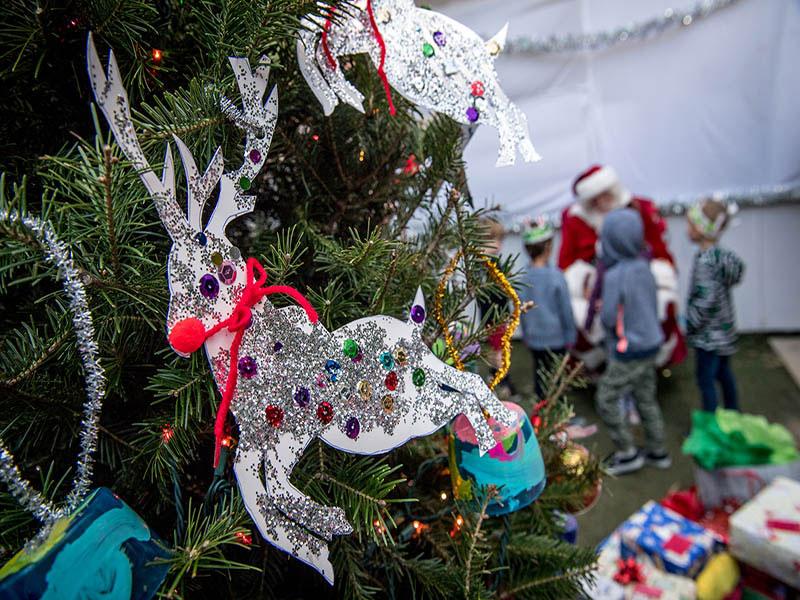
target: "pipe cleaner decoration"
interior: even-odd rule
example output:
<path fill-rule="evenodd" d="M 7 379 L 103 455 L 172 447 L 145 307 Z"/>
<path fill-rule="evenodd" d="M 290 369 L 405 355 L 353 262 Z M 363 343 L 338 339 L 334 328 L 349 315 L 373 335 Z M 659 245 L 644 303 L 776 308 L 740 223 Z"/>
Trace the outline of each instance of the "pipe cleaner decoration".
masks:
<path fill-rule="evenodd" d="M 484 257 L 483 262 L 486 267 L 488 275 L 501 287 L 513 304 L 514 308 L 511 316 L 506 324 L 502 325 L 503 329 L 501 337 L 501 365 L 497 370 L 492 380 L 488 385 L 492 390 L 504 379 L 508 372 L 511 362 L 511 342 L 514 333 L 519 325 L 522 308 L 521 302 L 515 290 L 505 275 L 489 257 Z M 447 284 L 456 269 L 463 253 L 460 249 L 453 257 L 444 271 L 438 284 L 433 307 L 433 314 L 442 331 L 446 347 L 454 366 L 462 372 L 465 368 L 451 331 L 444 317 L 442 306 L 442 302 L 445 295 Z"/>
<path fill-rule="evenodd" d="M 141 518 L 110 490 L 100 487 L 90 495 L 94 451 L 97 445 L 99 415 L 105 394 L 106 380 L 99 361 L 92 320 L 84 288 L 67 246 L 58 239 L 50 223 L 35 217 L 7 210 L 0 213 L 0 221 L 10 225 L 20 225 L 29 230 L 44 252 L 45 261 L 57 268 L 72 313 L 78 348 L 85 374 L 87 399 L 84 404 L 79 453 L 72 487 L 64 503 L 60 506 L 43 497 L 21 474 L 5 444 L 0 439 L 0 476 L 14 498 L 43 525 L 24 548 L 0 569 L 0 598 L 83 598 L 101 596 L 115 598 L 150 599 L 157 592 L 169 568 L 167 563 L 154 564 L 153 559 L 169 557 L 169 551 Z"/>

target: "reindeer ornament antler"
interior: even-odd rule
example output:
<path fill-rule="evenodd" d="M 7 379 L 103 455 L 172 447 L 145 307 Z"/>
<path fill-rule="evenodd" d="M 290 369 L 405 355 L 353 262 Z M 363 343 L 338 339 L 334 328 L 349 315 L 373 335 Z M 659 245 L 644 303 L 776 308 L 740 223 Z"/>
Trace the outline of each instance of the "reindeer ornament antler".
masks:
<path fill-rule="evenodd" d="M 425 108 L 441 112 L 464 124 L 488 124 L 498 129 L 500 138 L 498 166 L 515 164 L 517 148 L 526 163 L 540 159 L 529 138 L 527 121 L 523 112 L 511 102 L 500 87 L 493 63 L 505 44 L 507 25 L 485 43 L 474 31 L 438 12 L 417 8 L 412 0 L 361 0 L 352 9 L 356 14 L 342 12 L 334 17 L 332 7 L 327 18 L 310 16 L 305 19 L 297 43 L 298 63 L 303 76 L 322 105 L 326 115 L 330 115 L 340 100 L 362 112 L 364 96 L 345 78 L 338 57 L 366 52 L 377 67 L 389 101 L 390 111 L 394 114 L 390 85 L 410 101 Z"/>
<path fill-rule="evenodd" d="M 478 375 L 459 371 L 438 360 L 422 341 L 421 331 L 426 315 L 421 289 L 405 322 L 386 316 L 364 317 L 329 333 L 318 321 L 311 305 L 292 287 L 265 286 L 267 275 L 254 258 L 245 261 L 225 236 L 225 225 L 234 218 L 253 209 L 253 198 L 244 194 L 263 164 L 275 126 L 278 94 L 273 90 L 262 105 L 268 74 L 265 65 L 251 71 L 247 59 L 231 58 L 244 107 L 235 120 L 247 131 L 244 164 L 236 171 L 224 173 L 219 149 L 201 176 L 186 146 L 175 137 L 188 178 L 188 210 L 185 214 L 176 203 L 174 169 L 168 146 L 162 179 L 157 177 L 145 159 L 134 132 L 127 99 L 112 52 L 106 76 L 90 37 L 88 43 L 88 66 L 95 97 L 124 153 L 137 169 L 173 242 L 167 265 L 171 296 L 167 322 L 170 344 L 183 355 L 204 346 L 218 386 L 224 392 L 215 430 L 220 439 L 229 403 L 239 425 L 240 437 L 234 468 L 246 508 L 267 541 L 317 569 L 330 583 L 334 580 L 326 542 L 353 531 L 341 508 L 317 504 L 292 485 L 289 475 L 309 443 L 316 437 L 335 448 L 354 454 L 379 454 L 437 430 L 459 414 L 464 414 L 475 429 L 482 453 L 497 443 L 483 413 L 488 409 L 494 418 L 510 426 L 517 416 L 501 404 Z M 221 183 L 219 199 L 207 226 L 201 225 L 202 206 L 219 179 Z M 290 293 L 303 307 L 276 308 L 265 298 L 270 293 Z M 223 99 L 223 108 L 230 113 L 231 102 Z"/>

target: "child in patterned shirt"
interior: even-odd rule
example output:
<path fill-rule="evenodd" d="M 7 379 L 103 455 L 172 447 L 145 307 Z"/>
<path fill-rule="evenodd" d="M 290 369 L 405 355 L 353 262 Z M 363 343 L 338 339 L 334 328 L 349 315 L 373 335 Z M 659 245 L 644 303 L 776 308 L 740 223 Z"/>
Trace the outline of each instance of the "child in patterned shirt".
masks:
<path fill-rule="evenodd" d="M 722 203 L 711 198 L 692 206 L 687 215 L 689 238 L 700 247 L 694 259 L 687 305 L 687 340 L 696 352 L 696 378 L 701 394 L 703 410 L 714 411 L 718 405 L 715 383 L 720 382 L 724 407 L 728 409 L 738 409 L 736 385 L 730 365 L 730 356 L 734 353 L 737 336 L 735 324 L 735 315 L 730 288 L 740 282 L 744 271 L 744 262 L 732 251 L 718 247 L 717 243 L 728 222 L 727 207 Z"/>

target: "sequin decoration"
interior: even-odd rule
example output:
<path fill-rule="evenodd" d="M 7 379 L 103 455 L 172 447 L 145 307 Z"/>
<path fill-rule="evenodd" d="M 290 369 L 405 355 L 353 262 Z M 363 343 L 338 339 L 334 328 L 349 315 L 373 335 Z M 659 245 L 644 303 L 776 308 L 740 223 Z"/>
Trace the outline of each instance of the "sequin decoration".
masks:
<path fill-rule="evenodd" d="M 366 401 L 370 399 L 372 395 L 372 386 L 369 381 L 365 380 L 361 380 L 358 384 L 357 389 L 358 393 L 362 400 Z"/>
<path fill-rule="evenodd" d="M 257 164 L 261 162 L 262 158 L 262 156 L 259 150 L 255 148 L 254 148 L 250 150 L 249 156 L 250 160 L 255 164 Z"/>
<path fill-rule="evenodd" d="M 480 113 L 475 106 L 469 106 L 466 111 L 467 120 L 471 123 L 475 122 L 479 119 Z"/>
<path fill-rule="evenodd" d="M 330 381 L 334 382 L 338 381 L 339 375 L 341 369 L 341 365 L 338 361 L 331 359 L 327 359 L 325 366 L 325 370 L 327 374 Z"/>
<path fill-rule="evenodd" d="M 200 292 L 203 297 L 213 300 L 217 298 L 219 291 L 219 284 L 217 278 L 210 274 L 205 274 L 200 279 L 199 286 Z"/>
<path fill-rule="evenodd" d="M 381 402 L 384 413 L 392 413 L 394 406 L 394 398 L 390 395 L 386 395 L 382 398 Z"/>
<path fill-rule="evenodd" d="M 279 341 L 275 341 L 273 345 L 273 353 L 277 354 L 278 353 L 283 349 L 283 343 Z"/>
<path fill-rule="evenodd" d="M 194 237 L 195 241 L 201 246 L 205 247 L 207 244 L 207 236 L 202 232 L 198 232 Z"/>
<path fill-rule="evenodd" d="M 213 265 L 217 267 L 218 267 L 222 264 L 223 260 L 223 255 L 219 252 L 213 252 L 211 255 L 211 260 Z"/>
<path fill-rule="evenodd" d="M 360 431 L 360 425 L 359 420 L 355 417 L 349 417 L 346 423 L 345 430 L 346 435 L 350 438 L 354 439 L 358 438 Z"/>
<path fill-rule="evenodd" d="M 237 271 L 235 265 L 230 261 L 224 261 L 220 266 L 218 270 L 219 278 L 223 284 L 230 285 L 236 281 Z"/>
<path fill-rule="evenodd" d="M 294 394 L 294 400 L 297 405 L 301 407 L 306 407 L 310 403 L 311 395 L 309 389 L 305 387 L 299 387 Z"/>
<path fill-rule="evenodd" d="M 343 344 L 343 351 L 344 355 L 352 359 L 354 359 L 359 353 L 359 349 L 358 345 L 355 341 L 351 339 L 346 339 Z"/>
<path fill-rule="evenodd" d="M 391 391 L 395 391 L 397 387 L 398 383 L 398 377 L 396 371 L 392 371 L 387 374 L 384 383 L 386 388 Z"/>
<path fill-rule="evenodd" d="M 269 425 L 273 427 L 279 427 L 283 421 L 284 417 L 284 412 L 282 408 L 278 406 L 274 405 L 268 405 L 266 408 L 266 418 Z"/>
<path fill-rule="evenodd" d="M 318 404 L 316 413 L 318 418 L 321 423 L 326 424 L 330 423 L 332 420 L 334 415 L 332 406 L 328 401 L 324 401 Z"/>
<path fill-rule="evenodd" d="M 394 357 L 396 362 L 399 366 L 405 366 L 408 361 L 408 352 L 404 347 L 400 346 L 401 347 L 396 348 L 394 353 Z"/>
<path fill-rule="evenodd" d="M 248 177 L 242 176 L 239 180 L 239 187 L 244 191 L 245 191 L 249 190 L 252 184 L 252 182 Z"/>
<path fill-rule="evenodd" d="M 366 53 L 376 67 L 382 66 L 387 98 L 397 92 L 419 107 L 445 114 L 463 124 L 486 124 L 496 128 L 500 139 L 497 166 L 514 164 L 518 153 L 526 162 L 537 161 L 539 157 L 530 141 L 526 116 L 506 95 L 501 86 L 493 63 L 507 41 L 507 26 L 488 40 L 483 40 L 476 32 L 436 11 L 417 7 L 409 2 L 400 3 L 395 0 L 371 0 L 377 21 L 372 21 L 364 4 L 345 11 L 340 9 L 333 15 L 307 15 L 299 29 L 296 49 L 300 71 L 322 106 L 325 114 L 330 115 L 340 102 L 364 112 L 364 95 L 347 79 L 342 58 Z M 485 105 L 470 119 L 466 111 L 473 101 L 470 85 L 480 80 L 485 86 Z M 382 20 L 386 10 L 391 10 L 392 19 Z"/>
<path fill-rule="evenodd" d="M 412 377 L 412 381 L 416 387 L 421 387 L 425 384 L 426 378 L 425 371 L 421 368 L 416 368 L 413 372 Z"/>
<path fill-rule="evenodd" d="M 258 369 L 256 359 L 250 356 L 245 356 L 240 358 L 238 362 L 238 368 L 239 372 L 244 378 L 251 379 L 256 376 Z"/>
<path fill-rule="evenodd" d="M 422 323 L 425 319 L 426 313 L 424 307 L 418 305 L 414 305 L 411 310 L 411 316 L 412 320 L 416 323 Z"/>
<path fill-rule="evenodd" d="M 475 97 L 483 97 L 485 92 L 485 88 L 484 84 L 480 81 L 474 81 L 471 85 L 471 95 Z"/>
<path fill-rule="evenodd" d="M 391 353 L 387 351 L 383 351 L 379 356 L 379 360 L 384 369 L 391 370 L 394 366 L 394 359 Z"/>

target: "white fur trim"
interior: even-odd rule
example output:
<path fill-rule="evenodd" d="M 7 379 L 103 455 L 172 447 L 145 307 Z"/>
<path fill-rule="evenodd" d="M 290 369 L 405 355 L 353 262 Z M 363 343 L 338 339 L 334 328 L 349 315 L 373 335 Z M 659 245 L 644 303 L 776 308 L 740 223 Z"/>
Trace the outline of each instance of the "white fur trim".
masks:
<path fill-rule="evenodd" d="M 614 187 L 619 185 L 619 179 L 615 171 L 612 167 L 606 166 L 588 176 L 580 180 L 575 186 L 575 192 L 579 200 L 583 202 L 590 200 L 601 193 L 610 190 Z"/>

